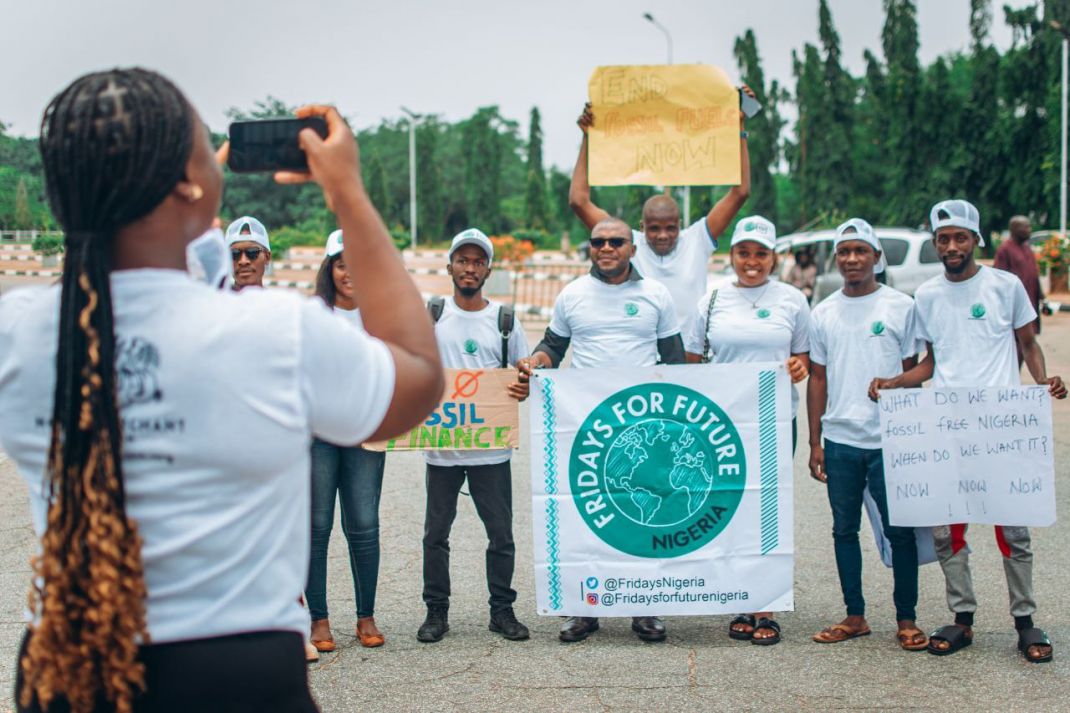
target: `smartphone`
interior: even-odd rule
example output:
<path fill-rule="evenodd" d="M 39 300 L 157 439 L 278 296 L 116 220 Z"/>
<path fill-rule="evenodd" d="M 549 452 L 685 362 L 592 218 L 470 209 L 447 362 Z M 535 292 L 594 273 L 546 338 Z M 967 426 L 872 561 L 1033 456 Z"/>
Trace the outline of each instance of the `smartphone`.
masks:
<path fill-rule="evenodd" d="M 760 103 L 754 98 L 740 90 L 740 106 L 741 110 L 747 118 L 752 118 L 762 110 L 762 104 Z"/>
<path fill-rule="evenodd" d="M 286 171 L 308 171 L 307 158 L 298 143 L 298 133 L 305 128 L 311 128 L 323 138 L 327 138 L 327 126 L 323 117 L 315 116 L 302 119 L 295 118 L 241 121 L 232 123 L 229 128 L 230 147 L 228 161 L 229 170 L 240 173 Z"/>

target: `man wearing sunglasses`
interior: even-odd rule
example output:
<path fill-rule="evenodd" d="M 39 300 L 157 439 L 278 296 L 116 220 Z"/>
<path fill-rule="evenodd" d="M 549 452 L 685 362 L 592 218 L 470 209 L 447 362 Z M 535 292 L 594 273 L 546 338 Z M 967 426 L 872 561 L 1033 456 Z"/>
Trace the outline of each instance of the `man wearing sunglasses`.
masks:
<path fill-rule="evenodd" d="M 244 216 L 232 222 L 228 227 L 226 233 L 226 241 L 232 258 L 234 279 L 234 290 L 239 291 L 247 287 L 263 287 L 264 273 L 271 259 L 270 243 L 266 229 L 260 221 L 250 216 Z"/>
<path fill-rule="evenodd" d="M 571 344 L 573 368 L 648 367 L 657 363 L 684 364 L 686 359 L 672 296 L 664 285 L 657 281 L 644 279 L 632 261 L 636 251 L 629 225 L 617 218 L 608 217 L 595 224 L 590 238 L 592 267 L 590 273 L 569 283 L 555 301 L 550 324 L 531 357 L 516 362 L 522 378 L 529 377 L 533 368 L 557 368 Z M 560 640 L 566 642 L 582 641 L 599 628 L 599 619 L 591 617 L 571 617 L 565 621 L 559 633 Z M 632 630 L 644 641 L 663 641 L 666 636 L 665 626 L 657 616 L 632 618 Z"/>
<path fill-rule="evenodd" d="M 750 195 L 750 171 L 746 132 L 743 128 L 744 116 L 740 111 L 740 138 L 741 180 L 700 219 L 685 227 L 681 227 L 681 213 L 676 201 L 667 195 L 657 194 L 644 203 L 639 231 L 629 231 L 636 246 L 634 261 L 644 277 L 661 282 L 670 290 L 679 319 L 688 320 L 706 291 L 709 259 L 717 247 L 717 239 L 728 227 Z M 588 131 L 596 121 L 589 102 L 577 122 L 584 135 L 569 190 L 570 206 L 579 219 L 590 229 L 610 215 L 593 203 L 588 178 Z M 742 91 L 753 98 L 753 91 L 744 85 Z"/>

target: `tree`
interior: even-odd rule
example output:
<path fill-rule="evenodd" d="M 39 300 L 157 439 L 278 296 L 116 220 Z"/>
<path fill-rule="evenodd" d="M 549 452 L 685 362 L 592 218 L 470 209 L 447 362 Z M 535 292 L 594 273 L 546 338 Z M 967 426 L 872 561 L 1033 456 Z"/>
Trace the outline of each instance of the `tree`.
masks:
<path fill-rule="evenodd" d="M 391 203 L 386 172 L 379 155 L 374 153 L 366 164 L 364 171 L 366 173 L 365 182 L 367 186 L 368 196 L 372 203 L 384 218 L 384 222 L 391 226 L 392 211 L 390 207 Z"/>
<path fill-rule="evenodd" d="M 419 234 L 422 242 L 440 240 L 446 238 L 444 222 L 445 212 L 442 185 L 442 177 L 438 157 L 438 141 L 441 127 L 436 117 L 429 117 L 416 131 L 416 156 Z"/>
<path fill-rule="evenodd" d="M 495 126 L 496 121 L 499 117 L 497 106 L 481 107 L 465 124 L 463 130 L 464 161 L 465 173 L 464 181 L 469 223 L 489 233 L 497 233 L 503 225 L 500 205 L 501 193 L 502 150 Z"/>
<path fill-rule="evenodd" d="M 882 168 L 887 170 L 887 200 L 881 217 L 888 222 L 915 224 L 925 215 L 931 202 L 922 190 L 923 180 L 924 151 L 921 137 L 922 115 L 919 105 L 919 97 L 922 85 L 922 75 L 918 56 L 918 34 L 915 6 L 913 0 L 884 0 L 886 18 L 882 34 L 882 43 L 886 64 L 885 91 L 883 95 L 883 111 L 887 119 L 886 159 Z"/>
<path fill-rule="evenodd" d="M 777 224 L 777 198 L 773 175 L 778 157 L 780 118 L 777 112 L 775 93 L 778 87 L 774 81 L 771 91 L 767 91 L 756 40 L 753 30 L 749 29 L 735 40 L 734 52 L 743 82 L 753 90 L 757 101 L 763 105 L 763 111 L 747 120 L 748 134 L 748 147 L 751 170 L 751 204 L 746 212 L 759 214 Z"/>
<path fill-rule="evenodd" d="M 18 230 L 27 230 L 35 227 L 26 185 L 26 178 L 20 177 L 17 184 L 14 203 L 14 227 Z"/>
<path fill-rule="evenodd" d="M 548 228 L 546 193 L 546 179 L 542 159 L 542 135 L 539 109 L 533 106 L 530 116 L 530 124 L 527 159 L 527 172 L 525 198 L 525 221 L 528 228 L 543 229 Z"/>

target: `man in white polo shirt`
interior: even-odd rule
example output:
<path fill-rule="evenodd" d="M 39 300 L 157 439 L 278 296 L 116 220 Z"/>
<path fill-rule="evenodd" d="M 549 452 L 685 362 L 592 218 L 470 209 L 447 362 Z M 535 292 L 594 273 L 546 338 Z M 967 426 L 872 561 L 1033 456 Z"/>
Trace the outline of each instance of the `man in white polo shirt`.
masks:
<path fill-rule="evenodd" d="M 661 283 L 645 279 L 631 261 L 636 251 L 628 225 L 620 219 L 608 217 L 595 224 L 590 238 L 592 266 L 590 274 L 574 280 L 563 289 L 554 305 L 551 321 L 542 341 L 529 359 L 521 359 L 517 365 L 522 377 L 529 376 L 533 368 L 558 368 L 571 344 L 573 352 L 571 365 L 575 368 L 603 368 L 624 366 L 647 367 L 658 363 L 685 364 L 685 354 L 671 295 Z M 562 626 L 559 636 L 563 642 L 581 641 L 599 628 L 598 618 L 572 616 Z M 666 635 L 664 624 L 656 616 L 633 617 L 632 628 L 642 640 L 663 641 Z"/>
<path fill-rule="evenodd" d="M 512 606 L 517 596 L 511 585 L 516 560 L 512 528 L 511 449 L 486 451 L 433 451 L 426 453 L 426 507 L 423 546 L 423 597 L 428 613 L 416 636 L 419 641 L 427 643 L 440 641 L 449 629 L 448 614 L 450 593 L 449 536 L 456 513 L 459 490 L 467 482 L 475 509 L 487 532 L 486 570 L 490 611 L 489 629 L 509 640 L 527 640 L 530 631 L 516 619 Z M 430 302 L 440 356 L 445 367 L 464 369 L 493 369 L 513 365 L 530 353 L 522 325 L 513 323 L 511 310 L 504 312 L 502 305 L 484 298 L 481 290 L 492 269 L 493 245 L 484 233 L 472 228 L 453 237 L 447 269 L 454 285 L 453 297 Z M 527 376 L 510 385 L 509 395 L 521 401 L 528 396 Z"/>
<path fill-rule="evenodd" d="M 963 200 L 946 200 L 933 206 L 930 216 L 936 249 L 946 271 L 928 280 L 916 290 L 914 312 L 917 335 L 927 343 L 927 358 L 906 373 L 889 379 L 878 378 L 870 385 L 870 397 L 876 400 L 878 389 L 915 388 L 931 377 L 935 387 L 1019 386 L 1021 382 L 1016 343 L 1035 383 L 1047 385 L 1053 398 L 1066 398 L 1067 390 L 1059 376 L 1047 376 L 1043 352 L 1036 341 L 1032 323 L 1037 317 L 1020 280 L 1011 273 L 977 264 L 974 255 L 976 248 L 983 245 L 977 208 Z M 977 605 L 972 582 L 965 537 L 966 523 L 933 528 L 938 557 L 946 579 L 948 608 L 955 614 L 955 623 L 932 633 L 928 650 L 935 655 L 949 655 L 973 643 L 972 625 Z M 1024 527 L 995 526 L 996 539 L 1001 551 L 1020 651 L 1027 661 L 1038 663 L 1052 660 L 1052 645 L 1046 634 L 1033 624 L 1032 616 L 1036 609 L 1032 577 L 1033 559 L 1029 530 Z"/>
<path fill-rule="evenodd" d="M 258 219 L 248 216 L 244 216 L 232 222 L 228 227 L 226 233 L 226 242 L 231 254 L 234 276 L 234 290 L 239 291 L 247 287 L 262 287 L 265 271 L 271 259 L 270 243 L 267 230 Z"/>
<path fill-rule="evenodd" d="M 881 245 L 868 221 L 853 219 L 838 226 L 833 244 L 836 266 L 844 279 L 844 286 L 819 304 L 811 314 L 810 371 L 807 393 L 810 442 L 809 470 L 813 478 L 826 484 L 833 517 L 834 552 L 847 616 L 843 621 L 823 629 L 812 637 L 819 643 L 837 643 L 869 633 L 862 587 L 862 557 L 859 537 L 864 490 L 868 488 L 879 509 L 885 537 L 891 542 L 898 643 L 903 650 L 919 650 L 927 647 L 927 636 L 915 625 L 918 590 L 918 557 L 914 529 L 889 525 L 878 408 L 865 394 L 875 374 L 899 374 L 914 367 L 919 349 L 913 323 L 913 301 L 908 295 L 878 283 L 876 275 L 886 268 Z"/>
<path fill-rule="evenodd" d="M 717 239 L 726 229 L 749 197 L 750 189 L 750 171 L 746 132 L 743 128 L 744 115 L 740 112 L 741 181 L 714 205 L 708 214 L 682 229 L 680 210 L 675 201 L 667 195 L 655 195 L 644 203 L 639 231 L 631 231 L 636 250 L 633 261 L 645 278 L 657 280 L 667 287 L 673 299 L 676 312 L 685 328 L 699 300 L 706 293 L 709 258 L 717 247 Z M 570 206 L 582 222 L 591 229 L 610 214 L 593 203 L 588 178 L 588 129 L 594 125 L 595 118 L 588 103 L 577 123 L 583 132 L 583 138 L 571 182 L 569 196 Z M 749 87 L 742 90 L 754 96 Z"/>

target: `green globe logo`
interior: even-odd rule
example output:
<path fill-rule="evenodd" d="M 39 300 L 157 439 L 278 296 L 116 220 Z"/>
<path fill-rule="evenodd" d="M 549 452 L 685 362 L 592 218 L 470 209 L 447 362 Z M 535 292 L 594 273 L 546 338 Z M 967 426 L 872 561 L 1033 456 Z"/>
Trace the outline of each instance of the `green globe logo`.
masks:
<path fill-rule="evenodd" d="M 885 331 L 885 326 L 883 322 L 879 320 L 872 322 L 871 329 L 872 335 L 878 336 L 882 335 Z"/>
<path fill-rule="evenodd" d="M 970 307 L 970 312 L 972 319 L 980 319 L 984 317 L 986 313 L 986 310 L 983 304 L 979 303 L 976 303 Z"/>
<path fill-rule="evenodd" d="M 746 459 L 742 441 L 734 424 L 717 404 L 696 391 L 673 384 L 645 384 L 624 389 L 604 401 L 589 414 L 575 436 L 569 462 L 570 489 L 580 515 L 595 535 L 613 548 L 632 555 L 653 558 L 672 558 L 692 552 L 712 542 L 731 520 L 743 496 L 746 479 Z"/>
<path fill-rule="evenodd" d="M 464 348 L 466 353 L 471 354 L 475 354 L 478 349 L 478 345 L 476 341 L 472 339 L 467 339 L 464 344 Z"/>
<path fill-rule="evenodd" d="M 766 319 L 771 315 L 770 309 L 762 308 L 757 311 L 756 315 L 760 319 Z"/>
<path fill-rule="evenodd" d="M 638 305 L 631 302 L 625 303 L 625 311 L 628 316 L 632 317 L 637 315 L 639 311 Z"/>
<path fill-rule="evenodd" d="M 751 232 L 757 229 L 756 223 L 752 222 L 747 222 L 744 226 L 744 232 Z"/>

